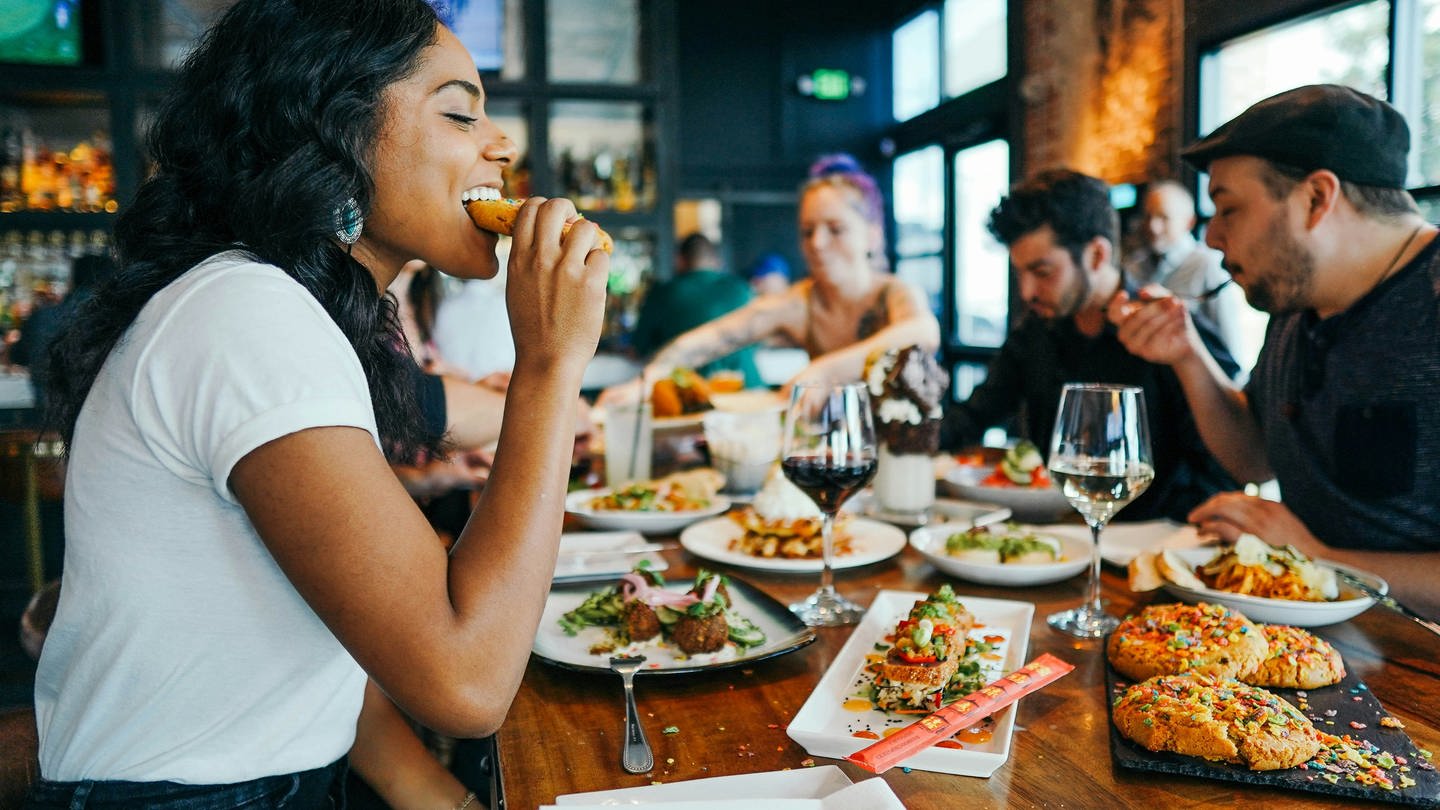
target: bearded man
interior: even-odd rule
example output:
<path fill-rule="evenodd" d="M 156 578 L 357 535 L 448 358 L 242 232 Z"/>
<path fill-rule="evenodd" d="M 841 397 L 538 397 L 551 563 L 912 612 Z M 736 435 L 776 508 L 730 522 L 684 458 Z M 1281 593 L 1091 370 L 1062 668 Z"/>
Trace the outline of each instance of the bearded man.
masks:
<path fill-rule="evenodd" d="M 1210 172 L 1209 191 L 1217 209 L 1206 236 L 1253 307 L 1271 313 L 1271 327 L 1248 386 L 1238 389 L 1206 361 L 1184 307 L 1149 287 L 1139 301 L 1118 297 L 1109 311 L 1126 346 L 1140 355 L 1171 366 L 1180 377 L 1209 448 L 1241 480 L 1277 479 L 1284 503 L 1228 492 L 1194 509 L 1190 520 L 1229 539 L 1248 531 L 1275 545 L 1290 543 L 1308 554 L 1345 562 L 1389 576 L 1394 590 L 1418 602 L 1440 605 L 1431 581 L 1440 545 L 1440 297 L 1440 242 L 1405 189 L 1410 135 L 1402 115 L 1384 102 L 1342 86 L 1316 85 L 1291 90 L 1260 102 L 1183 152 L 1187 161 Z"/>
<path fill-rule="evenodd" d="M 1179 382 L 1171 369 L 1130 354 L 1117 338 L 1115 327 L 1106 320 L 1106 306 L 1122 288 L 1122 276 L 1116 264 L 1118 216 L 1110 201 L 1108 185 L 1098 179 L 1065 169 L 1042 172 L 1012 188 L 991 214 L 987 228 L 1008 250 L 1025 314 L 988 368 L 987 376 L 965 402 L 948 406 L 942 428 L 942 446 L 953 449 L 977 441 L 986 429 L 1018 416 L 1020 433 L 1048 453 L 1061 390 L 1066 382 L 1119 383 L 1143 388 L 1150 425 L 1155 478 L 1149 489 L 1119 514 L 1118 519 L 1139 520 L 1166 517 L 1180 519 L 1212 495 L 1236 485 L 1204 447 Z M 1232 376 L 1238 369 L 1214 332 L 1204 325 L 1195 327 L 1212 361 Z"/>

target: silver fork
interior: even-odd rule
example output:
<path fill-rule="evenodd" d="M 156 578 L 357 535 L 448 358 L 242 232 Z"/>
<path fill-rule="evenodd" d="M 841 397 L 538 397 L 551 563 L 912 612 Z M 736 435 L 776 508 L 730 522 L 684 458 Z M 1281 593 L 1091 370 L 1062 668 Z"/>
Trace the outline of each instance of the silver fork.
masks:
<path fill-rule="evenodd" d="M 619 656 L 610 658 L 610 669 L 622 676 L 626 707 L 625 734 L 621 762 L 626 771 L 637 774 L 652 771 L 654 764 L 653 755 L 640 722 L 634 696 L 633 676 L 645 660 L 645 656 Z"/>

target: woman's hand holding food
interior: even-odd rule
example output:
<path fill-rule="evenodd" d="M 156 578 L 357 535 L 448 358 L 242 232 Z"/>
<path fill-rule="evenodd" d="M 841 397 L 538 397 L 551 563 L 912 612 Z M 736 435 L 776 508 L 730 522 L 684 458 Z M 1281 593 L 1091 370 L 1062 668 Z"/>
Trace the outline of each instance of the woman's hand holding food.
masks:
<path fill-rule="evenodd" d="M 560 199 L 530 198 L 518 212 L 509 264 L 507 288 L 507 306 L 516 345 L 516 367 L 547 369 L 563 368 L 579 374 L 595 352 L 602 322 L 610 259 L 600 246 L 600 231 L 593 223 L 579 218 L 571 201 Z"/>
<path fill-rule="evenodd" d="M 1254 535 L 1274 546 L 1292 545 L 1310 557 L 1324 556 L 1328 550 L 1285 505 L 1277 502 L 1236 491 L 1217 494 L 1193 509 L 1187 516 L 1187 520 L 1198 527 L 1199 533 L 1216 535 L 1226 542 L 1235 542 L 1243 532 Z"/>

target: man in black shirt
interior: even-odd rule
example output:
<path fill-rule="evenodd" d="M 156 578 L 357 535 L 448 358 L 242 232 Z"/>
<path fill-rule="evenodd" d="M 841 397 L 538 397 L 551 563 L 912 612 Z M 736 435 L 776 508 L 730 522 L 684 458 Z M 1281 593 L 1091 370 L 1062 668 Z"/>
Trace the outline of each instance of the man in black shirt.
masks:
<path fill-rule="evenodd" d="M 1230 471 L 1251 481 L 1276 477 L 1284 503 L 1228 492 L 1201 504 L 1189 517 L 1203 529 L 1232 539 L 1242 533 L 1380 573 L 1405 600 L 1440 610 L 1433 578 L 1440 550 L 1440 285 L 1440 242 L 1406 190 L 1410 133 L 1401 114 L 1384 102 L 1337 84 L 1293 89 L 1259 102 L 1182 153 L 1192 165 L 1210 172 L 1209 191 L 1217 209 L 1206 236 L 1252 305 L 1272 314 L 1266 340 L 1248 386 L 1241 390 L 1210 367 L 1196 345 L 1183 305 L 1145 290 L 1141 302 L 1115 301 L 1110 312 L 1127 347 L 1155 361 L 1170 364 L 1183 383 L 1207 443 Z"/>
<path fill-rule="evenodd" d="M 1110 202 L 1108 185 L 1099 180 L 1067 169 L 1045 171 L 1015 186 L 990 215 L 989 231 L 1007 247 L 1027 314 L 1003 345 L 984 380 L 965 403 L 948 405 L 942 427 L 942 445 L 950 450 L 977 441 L 987 428 L 1020 414 L 1021 434 L 1047 453 L 1063 385 L 1069 381 L 1132 384 L 1144 389 L 1156 476 L 1150 488 L 1119 515 L 1119 519 L 1137 520 L 1167 517 L 1183 521 L 1190 510 L 1210 496 L 1236 485 L 1205 448 L 1187 405 L 1179 381 L 1168 367 L 1148 362 L 1129 353 L 1116 338 L 1115 327 L 1106 320 L 1106 305 L 1122 287 L 1123 277 L 1117 266 L 1118 217 Z M 1206 346 L 1229 375 L 1239 370 L 1214 333 L 1202 326 Z"/>

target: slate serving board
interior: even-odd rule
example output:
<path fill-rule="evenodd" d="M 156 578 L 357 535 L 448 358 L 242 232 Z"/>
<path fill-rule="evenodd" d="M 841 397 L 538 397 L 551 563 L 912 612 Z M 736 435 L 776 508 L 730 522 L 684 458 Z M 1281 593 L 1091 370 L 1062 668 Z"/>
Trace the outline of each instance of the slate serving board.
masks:
<path fill-rule="evenodd" d="M 1124 768 L 1223 780 L 1381 802 L 1440 808 L 1440 773 L 1429 761 L 1418 756 L 1419 748 L 1402 729 L 1381 727 L 1379 719 L 1390 715 L 1359 678 L 1349 674 L 1340 684 L 1317 690 L 1269 689 L 1298 708 L 1321 730 L 1333 735 L 1364 739 L 1384 751 L 1407 759 L 1411 770 L 1403 774 L 1417 782 L 1413 787 L 1390 790 L 1343 780 L 1333 784 L 1321 776 L 1325 771 L 1299 768 L 1271 771 L 1251 771 L 1243 766 L 1162 752 L 1152 752 L 1123 737 L 1110 720 L 1111 755 L 1117 765 Z M 1132 683 L 1106 664 L 1107 707 L 1112 707 L 1117 696 Z M 1351 722 L 1366 724 L 1362 730 L 1351 727 Z M 1395 770 L 1386 773 L 1399 784 Z M 1334 717 L 1325 714 L 1332 709 Z M 1306 695 L 1302 703 L 1300 691 Z"/>

